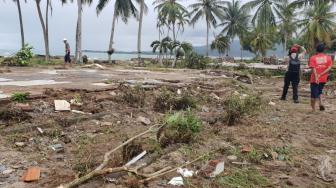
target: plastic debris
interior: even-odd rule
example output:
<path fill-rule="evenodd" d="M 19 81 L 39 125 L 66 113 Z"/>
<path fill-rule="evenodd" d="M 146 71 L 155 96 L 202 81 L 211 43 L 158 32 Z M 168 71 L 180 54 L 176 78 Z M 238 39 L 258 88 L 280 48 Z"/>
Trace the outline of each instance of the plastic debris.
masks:
<path fill-rule="evenodd" d="M 43 128 L 37 127 L 37 129 L 39 132 L 39 133 L 43 134 L 45 132 L 41 129 Z"/>
<path fill-rule="evenodd" d="M 179 186 L 183 186 L 184 185 L 183 178 L 181 177 L 175 177 L 171 179 L 168 183 L 170 185 Z"/>
<path fill-rule="evenodd" d="M 62 144 L 54 144 L 56 145 L 52 145 L 50 146 L 52 150 L 56 151 L 57 152 L 65 151 L 64 150 L 64 148 Z"/>
<path fill-rule="evenodd" d="M 70 102 L 69 104 L 66 100 L 54 100 L 55 108 L 56 111 L 69 111 L 71 110 L 70 106 Z"/>
<path fill-rule="evenodd" d="M 135 163 L 139 160 L 148 153 L 146 152 L 148 151 L 144 151 L 138 155 L 131 160 L 125 165 L 126 167 L 130 166 Z"/>
<path fill-rule="evenodd" d="M 177 172 L 183 176 L 184 177 L 192 177 L 194 175 L 194 171 L 186 169 L 187 168 L 181 168 L 177 169 Z"/>
<path fill-rule="evenodd" d="M 144 124 L 145 125 L 147 125 L 151 124 L 151 121 L 147 118 L 140 116 L 137 118 L 137 122 L 138 121 Z"/>

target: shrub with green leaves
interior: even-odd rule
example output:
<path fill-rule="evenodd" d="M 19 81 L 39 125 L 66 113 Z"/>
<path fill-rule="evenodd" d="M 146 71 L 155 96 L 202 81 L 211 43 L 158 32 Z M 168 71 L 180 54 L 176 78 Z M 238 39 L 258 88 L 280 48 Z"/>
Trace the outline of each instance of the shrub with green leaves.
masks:
<path fill-rule="evenodd" d="M 27 44 L 25 44 L 23 48 L 19 51 L 17 52 L 15 56 L 17 66 L 18 65 L 23 66 L 27 66 L 29 62 L 33 57 L 34 55 L 32 51 L 33 47 Z"/>
<path fill-rule="evenodd" d="M 159 141 L 161 145 L 165 146 L 176 143 L 188 143 L 192 142 L 201 130 L 202 126 L 202 121 L 190 110 L 183 112 L 178 112 L 171 115 L 168 115 L 165 120 L 166 125 L 159 138 Z"/>
<path fill-rule="evenodd" d="M 235 124 L 243 117 L 247 115 L 249 115 L 256 112 L 260 110 L 262 106 L 262 101 L 260 97 L 255 95 L 248 95 L 245 97 L 243 97 L 239 95 L 230 95 L 229 98 L 224 101 L 225 110 L 226 110 L 225 120 L 226 120 L 228 125 L 231 126 Z"/>
<path fill-rule="evenodd" d="M 185 93 L 180 96 L 177 94 L 165 88 L 163 88 L 159 94 L 155 97 L 154 108 L 157 111 L 161 112 L 165 112 L 169 110 L 185 110 L 189 108 L 195 108 L 196 106 L 196 101 L 192 96 Z"/>
<path fill-rule="evenodd" d="M 195 52 L 191 52 L 193 53 L 188 54 L 185 58 L 181 64 L 184 68 L 185 67 L 193 69 L 205 69 L 207 65 L 211 63 L 211 59 L 198 54 Z"/>
<path fill-rule="evenodd" d="M 11 100 L 19 103 L 23 103 L 26 102 L 29 95 L 29 93 L 15 92 L 17 93 L 13 93 L 11 97 Z"/>

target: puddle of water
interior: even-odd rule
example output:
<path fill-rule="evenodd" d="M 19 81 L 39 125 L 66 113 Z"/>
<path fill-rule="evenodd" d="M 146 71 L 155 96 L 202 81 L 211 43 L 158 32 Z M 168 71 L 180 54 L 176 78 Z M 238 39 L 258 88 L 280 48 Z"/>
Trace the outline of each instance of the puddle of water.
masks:
<path fill-rule="evenodd" d="M 4 82 L 11 81 L 13 79 L 0 78 L 0 82 Z"/>
<path fill-rule="evenodd" d="M 110 86 L 113 84 L 100 83 L 94 83 L 91 85 L 98 86 L 102 86 L 105 87 Z"/>
<path fill-rule="evenodd" d="M 12 81 L 4 82 L 0 82 L 0 86 L 20 86 L 24 87 L 27 86 L 31 86 L 48 85 L 61 84 L 68 83 L 72 83 L 70 82 L 57 82 L 53 80 L 31 80 L 27 81 Z"/>
<path fill-rule="evenodd" d="M 39 72 L 43 74 L 56 75 L 58 74 L 56 70 L 45 70 L 41 72 Z"/>

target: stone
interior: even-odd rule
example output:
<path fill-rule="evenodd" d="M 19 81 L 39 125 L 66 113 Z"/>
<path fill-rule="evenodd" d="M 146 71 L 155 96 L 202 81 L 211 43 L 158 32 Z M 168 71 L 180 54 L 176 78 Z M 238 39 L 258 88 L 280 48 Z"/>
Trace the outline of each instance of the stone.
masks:
<path fill-rule="evenodd" d="M 220 96 L 219 98 L 215 93 L 211 93 L 210 96 L 217 100 L 220 100 Z"/>
<path fill-rule="evenodd" d="M 1 173 L 6 170 L 6 166 L 2 165 L 0 165 L 0 173 Z"/>
<path fill-rule="evenodd" d="M 210 110 L 208 107 L 204 106 L 202 108 L 202 112 L 209 112 Z"/>
<path fill-rule="evenodd" d="M 10 174 L 15 171 L 12 169 L 7 169 L 3 171 L 2 174 L 7 175 L 8 174 Z"/>
<path fill-rule="evenodd" d="M 52 145 L 50 146 L 52 150 L 56 151 L 58 153 L 64 151 L 64 148 L 62 144 L 54 144 L 56 145 Z"/>
<path fill-rule="evenodd" d="M 101 126 L 112 126 L 114 124 L 111 122 L 103 122 L 102 121 Z"/>
<path fill-rule="evenodd" d="M 111 96 L 117 96 L 117 93 L 113 91 L 109 93 Z"/>
<path fill-rule="evenodd" d="M 236 161 L 238 159 L 237 156 L 233 155 L 231 155 L 226 158 L 231 161 Z"/>
<path fill-rule="evenodd" d="M 41 171 L 39 167 L 30 167 L 32 168 L 28 168 L 28 169 L 24 174 L 22 178 L 23 181 L 26 182 L 31 182 L 36 181 L 40 179 Z"/>
<path fill-rule="evenodd" d="M 55 108 L 56 111 L 69 111 L 71 110 L 70 106 L 70 102 L 69 104 L 66 100 L 54 100 Z"/>
<path fill-rule="evenodd" d="M 33 109 L 29 104 L 17 103 L 15 106 L 15 108 L 22 110 L 22 111 L 29 112 L 33 111 Z"/>
<path fill-rule="evenodd" d="M 181 177 L 175 177 L 171 179 L 168 183 L 169 185 L 178 186 L 183 186 L 184 185 L 183 180 L 183 178 Z"/>
<path fill-rule="evenodd" d="M 253 146 L 251 145 L 244 145 L 242 149 L 241 150 L 242 153 L 249 153 L 253 150 Z"/>
<path fill-rule="evenodd" d="M 21 147 L 25 146 L 25 143 L 23 142 L 15 142 L 15 144 L 17 147 Z"/>
<path fill-rule="evenodd" d="M 137 121 L 143 123 L 141 124 L 147 125 L 151 124 L 151 123 L 150 119 L 140 116 L 137 118 Z"/>

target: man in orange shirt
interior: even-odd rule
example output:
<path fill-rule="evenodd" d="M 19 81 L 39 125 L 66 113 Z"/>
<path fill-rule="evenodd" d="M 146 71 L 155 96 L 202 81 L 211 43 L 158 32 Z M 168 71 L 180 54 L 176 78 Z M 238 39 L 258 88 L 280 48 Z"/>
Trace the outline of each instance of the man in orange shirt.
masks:
<path fill-rule="evenodd" d="M 319 44 L 316 49 L 317 54 L 311 57 L 309 62 L 309 66 L 311 69 L 310 84 L 311 82 L 311 106 L 313 111 L 315 111 L 316 102 L 319 101 L 319 103 L 320 111 L 324 111 L 325 109 L 322 102 L 322 98 L 323 90 L 324 86 L 328 79 L 329 73 L 332 67 L 332 60 L 331 56 L 329 56 L 323 53 L 325 48 L 325 44 Z"/>

